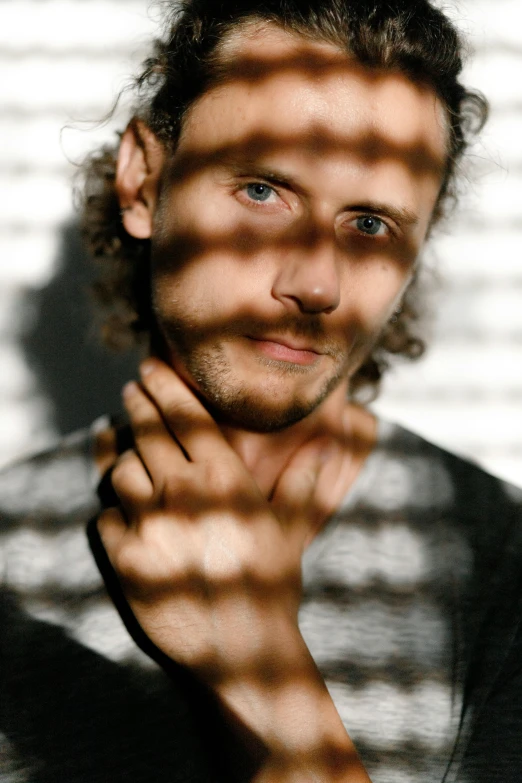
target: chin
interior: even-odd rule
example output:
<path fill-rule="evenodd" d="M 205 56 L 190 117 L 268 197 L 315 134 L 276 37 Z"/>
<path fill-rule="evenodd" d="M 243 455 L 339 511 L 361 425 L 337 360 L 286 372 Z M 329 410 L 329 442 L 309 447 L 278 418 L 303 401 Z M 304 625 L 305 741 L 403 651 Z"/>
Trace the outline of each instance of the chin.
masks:
<path fill-rule="evenodd" d="M 234 385 L 225 383 L 208 385 L 205 378 L 198 379 L 198 392 L 204 404 L 218 423 L 239 429 L 261 433 L 273 433 L 282 431 L 298 423 L 314 413 L 339 384 L 342 378 L 335 377 L 329 380 L 313 395 L 293 395 L 289 398 L 277 390 L 277 385 L 260 390 L 259 388 L 252 390 L 240 385 Z"/>
<path fill-rule="evenodd" d="M 185 331 L 174 334 L 177 340 L 170 343 L 170 364 L 193 390 L 218 423 L 238 429 L 262 433 L 272 433 L 284 430 L 296 424 L 312 414 L 331 393 L 346 377 L 346 366 L 339 364 L 328 377 L 314 378 L 310 369 L 279 362 L 268 361 L 252 366 L 244 366 L 233 357 L 228 356 L 223 343 L 206 346 L 197 340 L 195 346 L 187 344 Z"/>
<path fill-rule="evenodd" d="M 272 406 L 264 406 L 246 399 L 242 400 L 237 399 L 233 404 L 225 405 L 218 401 L 205 399 L 206 406 L 218 423 L 238 429 L 261 433 L 273 433 L 282 431 L 296 424 L 304 419 L 314 411 L 316 406 L 294 403 L 293 405 L 282 408 L 276 408 Z"/>

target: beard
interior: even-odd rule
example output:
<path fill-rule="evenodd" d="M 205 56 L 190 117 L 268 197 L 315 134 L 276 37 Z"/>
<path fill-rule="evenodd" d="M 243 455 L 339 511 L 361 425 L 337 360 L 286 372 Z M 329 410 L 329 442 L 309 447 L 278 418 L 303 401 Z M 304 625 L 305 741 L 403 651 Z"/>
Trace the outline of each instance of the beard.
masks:
<path fill-rule="evenodd" d="M 204 405 L 218 423 L 254 432 L 271 433 L 283 430 L 309 416 L 349 374 L 349 351 L 343 346 L 325 341 L 322 330 L 314 320 L 297 324 L 295 317 L 269 326 L 249 319 L 219 330 L 199 328 L 184 321 L 170 318 L 161 324 L 162 341 L 164 348 L 161 352 L 192 387 Z M 330 358 L 330 369 L 319 382 L 313 368 L 257 355 L 257 365 L 266 369 L 263 381 L 257 384 L 243 378 L 227 351 L 227 346 L 240 339 L 245 340 L 245 336 L 268 334 L 291 334 L 297 337 L 308 337 L 321 347 L 321 352 Z M 305 383 L 298 384 L 302 390 L 289 394 L 284 392 L 292 377 L 300 376 Z M 310 383 L 306 384 L 306 377 L 310 376 Z"/>

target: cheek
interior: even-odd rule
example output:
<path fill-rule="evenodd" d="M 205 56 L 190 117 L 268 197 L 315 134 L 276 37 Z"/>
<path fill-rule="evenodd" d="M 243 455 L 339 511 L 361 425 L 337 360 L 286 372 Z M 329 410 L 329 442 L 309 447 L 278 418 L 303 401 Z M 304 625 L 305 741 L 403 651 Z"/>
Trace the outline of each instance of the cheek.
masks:
<path fill-rule="evenodd" d="M 254 221 L 245 220 L 239 205 L 232 198 L 210 192 L 210 197 L 204 198 L 198 189 L 180 189 L 162 209 L 154 236 L 153 245 L 154 272 L 161 275 L 168 274 L 181 282 L 187 279 L 187 270 L 205 286 L 209 281 L 207 276 L 212 275 L 214 284 L 222 286 L 226 280 L 240 281 L 243 272 L 248 272 L 253 282 L 263 268 L 260 259 L 264 251 L 268 250 L 266 237 L 262 236 Z"/>
<path fill-rule="evenodd" d="M 258 265 L 252 260 L 237 259 L 230 251 L 226 253 L 214 251 L 205 253 L 194 254 L 180 262 L 174 260 L 156 259 L 153 263 L 153 294 L 155 310 L 160 317 L 176 316 L 198 324 L 198 326 L 223 324 L 237 318 L 239 313 L 243 316 L 253 316 L 270 288 Z"/>
<path fill-rule="evenodd" d="M 404 268 L 390 261 L 381 260 L 376 261 L 359 272 L 365 272 L 347 281 L 346 288 L 350 291 L 347 295 L 348 305 L 355 319 L 367 333 L 372 333 L 379 330 L 393 314 L 397 308 L 404 292 L 412 278 L 412 271 L 410 267 Z"/>

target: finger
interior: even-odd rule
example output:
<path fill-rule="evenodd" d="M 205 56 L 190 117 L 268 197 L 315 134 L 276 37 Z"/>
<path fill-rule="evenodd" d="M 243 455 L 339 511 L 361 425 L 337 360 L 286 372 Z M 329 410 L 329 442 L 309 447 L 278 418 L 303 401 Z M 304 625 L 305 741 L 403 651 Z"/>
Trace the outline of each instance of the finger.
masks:
<path fill-rule="evenodd" d="M 186 464 L 186 459 L 166 425 L 156 405 L 136 383 L 131 383 L 126 385 L 123 392 L 124 405 L 128 413 L 130 422 L 133 431 L 137 451 L 150 478 L 155 492 L 161 492 L 167 478 L 181 471 Z"/>
<path fill-rule="evenodd" d="M 121 511 L 116 508 L 111 508 L 102 512 L 98 518 L 97 523 L 97 527 L 100 538 L 111 563 L 116 562 L 118 553 L 121 549 L 123 541 L 128 533 L 128 527 Z"/>
<path fill-rule="evenodd" d="M 119 457 L 112 471 L 111 478 L 112 486 L 126 513 L 128 518 L 132 519 L 134 510 L 137 506 L 142 507 L 147 504 L 153 499 L 154 489 L 151 479 L 142 461 L 134 450 L 128 450 Z"/>
<path fill-rule="evenodd" d="M 330 456 L 333 446 L 331 439 L 324 437 L 310 441 L 298 450 L 284 470 L 277 483 L 271 502 L 272 507 L 278 517 L 284 524 L 296 526 L 305 529 L 315 522 L 317 512 L 315 497 L 319 476 Z"/>
<path fill-rule="evenodd" d="M 140 367 L 143 385 L 160 409 L 168 425 L 191 460 L 196 461 L 214 459 L 225 452 L 234 458 L 236 456 L 225 439 L 215 421 L 192 391 L 170 367 L 156 359 L 147 359 Z"/>

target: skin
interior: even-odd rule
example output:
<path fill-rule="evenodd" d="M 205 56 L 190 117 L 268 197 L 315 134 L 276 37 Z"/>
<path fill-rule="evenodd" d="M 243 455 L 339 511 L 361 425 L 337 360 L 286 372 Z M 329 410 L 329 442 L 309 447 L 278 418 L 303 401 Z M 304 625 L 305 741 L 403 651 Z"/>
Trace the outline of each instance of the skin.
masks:
<path fill-rule="evenodd" d="M 246 28 L 226 44 L 231 67 L 229 79 L 205 93 L 190 109 L 175 156 L 168 160 L 158 140 L 140 123 L 131 124 L 122 140 L 116 181 L 126 229 L 131 235 L 152 239 L 153 296 L 162 362 L 151 358 L 142 368 L 141 384 L 129 384 L 124 395 L 137 447 L 117 460 L 112 480 L 122 506 L 104 511 L 99 520 L 100 535 L 138 622 L 156 645 L 175 660 L 188 666 L 212 691 L 225 711 L 263 744 L 255 781 L 365 781 L 369 780 L 298 630 L 302 552 L 355 479 L 373 441 L 374 421 L 369 414 L 345 403 L 350 379 L 394 311 L 412 275 L 438 195 L 445 156 L 445 129 L 442 111 L 433 93 L 398 74 L 369 72 L 329 45 L 307 41 L 270 26 L 256 29 L 256 78 L 250 78 L 251 30 Z M 101 466 L 113 462 L 109 447 L 100 457 Z"/>

